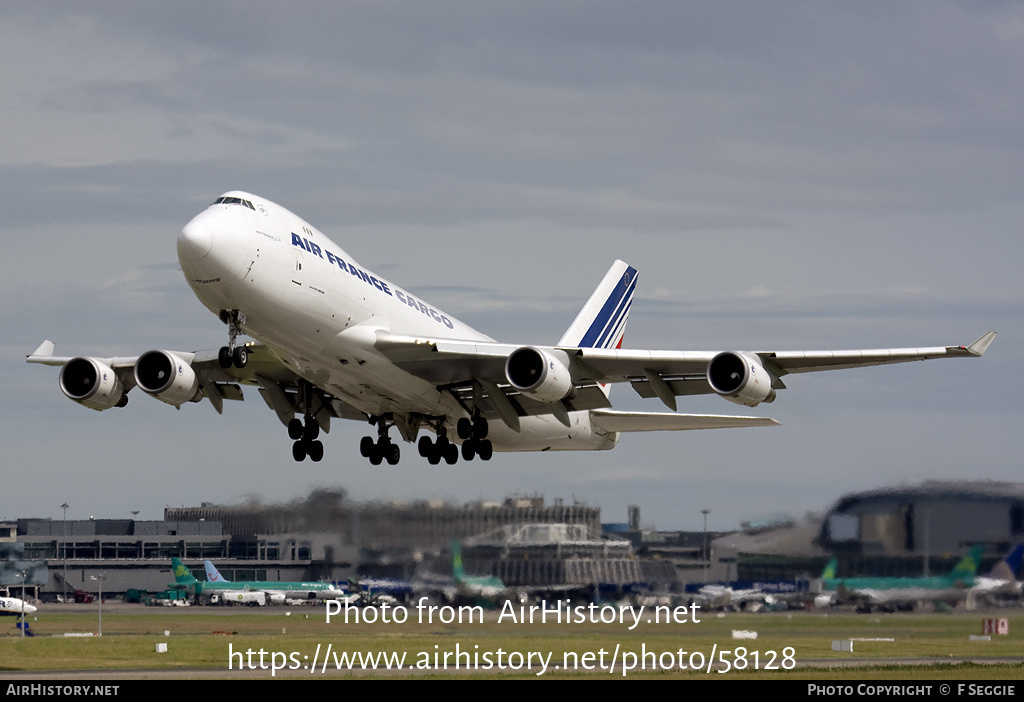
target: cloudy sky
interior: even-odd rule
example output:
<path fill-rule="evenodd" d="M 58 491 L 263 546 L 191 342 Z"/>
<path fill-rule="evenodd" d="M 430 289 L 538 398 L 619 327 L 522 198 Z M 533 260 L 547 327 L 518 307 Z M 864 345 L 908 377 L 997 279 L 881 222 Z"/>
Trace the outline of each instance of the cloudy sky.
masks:
<path fill-rule="evenodd" d="M 293 498 L 316 486 L 342 486 L 356 499 L 489 499 L 527 493 L 602 506 L 605 521 L 625 521 L 627 504 L 639 504 L 645 527 L 699 529 L 705 506 L 715 530 L 767 513 L 821 511 L 845 492 L 936 478 L 1020 480 L 1024 378 L 1014 360 L 1024 344 L 1024 7 L 1017 3 L 929 2 L 900 3 L 556 2 L 25 3 L 8 6 L 0 30 L 0 152 L 2 461 L 1 517 L 59 517 L 65 500 L 69 517 L 161 517 L 164 506 Z M 219 417 L 208 403 L 176 409 L 135 393 L 128 408 L 98 413 L 70 403 L 58 389 L 56 369 L 24 364 L 24 356 L 48 337 L 62 355 L 136 355 L 151 348 L 191 350 L 221 346 L 226 330 L 190 293 L 176 261 L 175 238 L 182 225 L 225 190 L 254 191 L 304 216 L 361 263 L 503 342 L 554 343 L 615 257 L 641 271 L 625 344 L 634 348 L 775 350 L 969 344 L 991 328 L 1001 334 L 984 357 L 791 377 L 776 403 L 748 411 L 715 397 L 681 398 L 680 412 L 773 415 L 783 427 L 624 436 L 614 452 L 498 455 L 489 463 L 428 466 L 410 445 L 400 466 L 372 468 L 357 452 L 366 425 L 335 423 L 323 463 L 293 463 L 286 431 L 254 391 Z M 617 407 L 658 411 L 664 407 L 619 386 L 612 395 Z"/>

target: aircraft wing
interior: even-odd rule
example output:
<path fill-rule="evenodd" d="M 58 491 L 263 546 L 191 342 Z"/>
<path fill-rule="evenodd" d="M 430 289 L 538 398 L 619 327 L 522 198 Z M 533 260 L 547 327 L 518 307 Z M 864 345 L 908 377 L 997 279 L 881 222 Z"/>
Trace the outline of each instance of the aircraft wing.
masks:
<path fill-rule="evenodd" d="M 756 351 L 750 353 L 758 357 L 768 369 L 778 375 L 881 365 L 948 357 L 980 357 L 997 334 L 991 331 L 969 346 L 957 346 L 831 351 Z M 639 351 L 588 348 L 567 350 L 601 375 L 601 382 L 618 382 L 644 376 L 650 370 L 664 376 L 682 376 L 703 375 L 709 363 L 719 352 Z"/>
<path fill-rule="evenodd" d="M 218 360 L 218 348 L 191 352 L 177 351 L 159 351 L 189 366 L 197 379 L 199 396 L 190 399 L 208 399 L 218 413 L 222 413 L 224 400 L 243 401 L 242 385 L 256 386 L 267 405 L 274 411 L 285 426 L 294 415 L 299 398 L 297 390 L 301 379 L 261 343 L 251 342 L 245 345 L 249 357 L 243 369 L 233 366 L 222 368 Z M 125 394 L 137 385 L 135 367 L 141 357 L 88 357 L 53 356 L 55 344 L 47 339 L 27 358 L 27 362 L 62 367 L 73 362 L 87 362 L 93 364 L 101 376 L 108 369 L 118 378 Z M 365 415 L 341 400 L 326 395 L 314 411 L 324 431 L 329 431 L 329 417 L 365 420 Z M 156 393 L 157 398 L 177 406 L 184 402 L 172 402 Z"/>
<path fill-rule="evenodd" d="M 751 406 L 774 399 L 774 390 L 785 388 L 781 378 L 787 374 L 882 365 L 941 358 L 982 356 L 997 333 L 990 331 L 969 346 L 954 346 L 828 351 L 755 351 L 751 352 L 663 351 L 593 348 L 549 347 L 518 347 L 501 343 L 403 337 L 379 330 L 375 347 L 401 368 L 442 388 L 447 388 L 466 399 L 475 391 L 478 397 L 488 397 L 487 388 L 499 388 L 523 406 L 516 407 L 519 414 L 550 413 L 551 401 L 544 398 L 534 402 L 529 392 L 521 392 L 512 386 L 506 374 L 506 363 L 512 354 L 528 350 L 535 352 L 549 363 L 553 361 L 570 372 L 574 389 L 564 400 L 568 409 L 594 409 L 610 407 L 599 385 L 627 382 L 644 398 L 658 397 L 674 411 L 676 396 L 717 393 L 740 404 Z M 726 376 L 742 376 L 744 384 L 749 380 L 752 396 L 744 397 L 745 387 L 738 387 L 735 392 L 711 385 L 713 362 L 721 365 Z"/>

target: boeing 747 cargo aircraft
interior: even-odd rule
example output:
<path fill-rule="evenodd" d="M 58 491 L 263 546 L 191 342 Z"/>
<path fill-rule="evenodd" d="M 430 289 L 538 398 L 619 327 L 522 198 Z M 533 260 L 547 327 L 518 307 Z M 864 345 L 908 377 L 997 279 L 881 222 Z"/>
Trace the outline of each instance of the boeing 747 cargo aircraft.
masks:
<path fill-rule="evenodd" d="M 637 270 L 616 260 L 563 336 L 552 347 L 499 343 L 416 295 L 367 269 L 312 225 L 275 203 L 242 191 L 226 193 L 182 228 L 177 240 L 178 257 L 184 276 L 198 299 L 228 327 L 228 343 L 220 349 L 193 351 L 150 350 L 137 356 L 103 358 L 54 356 L 54 342 L 44 341 L 27 361 L 61 367 L 59 385 L 67 397 L 95 411 L 124 407 L 133 388 L 176 407 L 206 398 L 220 414 L 225 400 L 242 400 L 242 386 L 254 386 L 287 429 L 294 459 L 320 461 L 325 453 L 319 432 L 328 432 L 332 419 L 357 419 L 375 426 L 377 434 L 363 437 L 360 452 L 374 464 L 398 464 L 401 448 L 391 437 L 391 428 L 431 463 L 456 463 L 460 458 L 489 460 L 494 451 L 594 450 L 614 448 L 622 432 L 768 426 L 778 422 L 761 417 L 677 414 L 677 396 L 712 394 L 748 407 L 774 401 L 788 374 L 942 358 L 982 356 L 996 334 L 990 331 L 971 345 L 843 351 L 658 351 L 622 349 L 623 335 L 637 283 Z M 637 412 L 612 410 L 608 386 L 627 382 L 642 398 L 659 398 L 672 412 Z"/>

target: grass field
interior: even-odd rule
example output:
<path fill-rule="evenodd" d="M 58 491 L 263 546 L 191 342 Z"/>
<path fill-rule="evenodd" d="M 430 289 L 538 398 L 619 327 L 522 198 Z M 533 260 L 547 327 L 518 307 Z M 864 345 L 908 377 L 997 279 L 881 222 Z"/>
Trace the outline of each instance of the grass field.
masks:
<path fill-rule="evenodd" d="M 103 637 L 65 638 L 63 633 L 96 631 L 96 611 L 63 612 L 59 606 L 39 611 L 30 623 L 36 637 L 23 639 L 16 635 L 13 618 L 0 618 L 0 678 L 11 677 L 15 671 L 108 671 L 112 677 L 138 670 L 231 675 L 289 677 L 351 674 L 340 656 L 360 653 L 373 656 L 378 672 L 372 672 L 370 659 L 351 659 L 359 675 L 481 676 L 564 677 L 668 677 L 709 676 L 715 677 L 823 679 L 973 679 L 1006 680 L 1024 677 L 1024 616 L 1012 610 L 1008 636 L 992 636 L 991 641 L 969 641 L 969 635 L 980 634 L 984 616 L 1005 617 L 1007 611 L 987 613 L 861 615 L 853 614 L 791 613 L 700 615 L 700 622 L 632 624 L 499 622 L 492 611 L 483 620 L 460 624 L 414 623 L 414 609 L 407 623 L 346 623 L 337 616 L 328 624 L 323 607 L 231 608 L 150 608 L 121 605 L 103 611 Z M 853 640 L 853 653 L 832 652 L 832 640 Z M 733 630 L 758 632 L 756 640 L 733 639 Z M 167 653 L 156 653 L 156 643 L 167 643 Z M 402 672 L 392 669 L 403 653 Z"/>

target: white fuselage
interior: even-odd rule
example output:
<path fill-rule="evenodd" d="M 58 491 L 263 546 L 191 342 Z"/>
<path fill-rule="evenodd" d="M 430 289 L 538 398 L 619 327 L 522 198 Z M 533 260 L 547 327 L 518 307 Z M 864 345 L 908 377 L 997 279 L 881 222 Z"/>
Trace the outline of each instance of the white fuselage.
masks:
<path fill-rule="evenodd" d="M 202 303 L 218 316 L 222 310 L 240 310 L 245 316 L 242 330 L 262 343 L 298 375 L 368 415 L 379 416 L 388 413 L 403 417 L 414 413 L 429 417 L 445 417 L 449 427 L 467 413 L 451 394 L 437 389 L 432 383 L 401 370 L 375 349 L 378 329 L 419 338 L 490 342 L 494 340 L 355 262 L 348 253 L 308 223 L 286 209 L 248 193 L 227 193 L 254 205 L 214 204 L 191 220 L 178 236 L 178 257 L 186 280 Z M 491 440 L 495 450 L 592 449 L 613 447 L 618 436 L 592 429 L 588 412 L 573 412 L 568 428 L 550 416 L 522 417 L 520 433 L 499 422 L 491 422 Z"/>
<path fill-rule="evenodd" d="M 21 598 L 9 597 L 0 597 L 0 613 L 10 615 L 32 614 L 38 611 L 36 607 L 26 603 Z"/>

